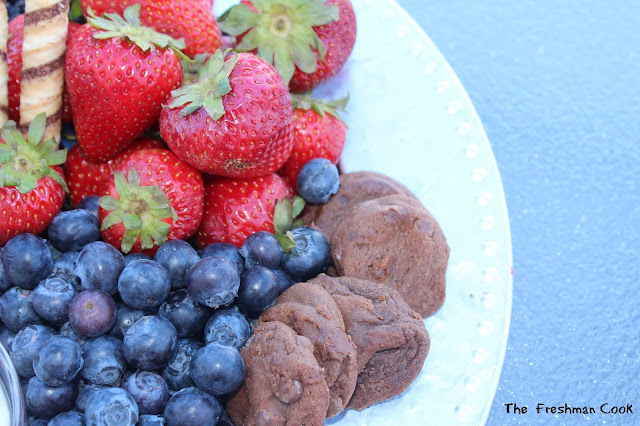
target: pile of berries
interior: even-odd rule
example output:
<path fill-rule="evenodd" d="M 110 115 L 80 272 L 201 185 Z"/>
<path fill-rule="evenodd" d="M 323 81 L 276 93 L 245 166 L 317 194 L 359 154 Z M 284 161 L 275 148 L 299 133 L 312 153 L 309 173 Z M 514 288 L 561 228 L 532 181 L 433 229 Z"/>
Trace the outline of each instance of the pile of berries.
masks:
<path fill-rule="evenodd" d="M 210 424 L 224 415 L 220 399 L 240 386 L 244 377 L 244 363 L 238 351 L 251 335 L 251 322 L 275 302 L 277 296 L 295 282 L 313 277 L 324 271 L 330 263 L 329 243 L 319 231 L 306 227 L 297 227 L 289 231 L 292 248 L 285 253 L 277 235 L 262 231 L 250 235 L 240 248 L 228 243 L 212 243 L 199 252 L 184 240 L 170 240 L 161 245 L 152 258 L 142 253 L 123 254 L 113 246 L 100 240 L 97 197 L 90 197 L 82 201 L 79 209 L 64 211 L 55 216 L 46 232 L 48 240 L 28 233 L 18 234 L 2 248 L 0 268 L 0 342 L 9 353 L 23 384 L 28 413 L 36 419 L 53 419 L 49 424 L 160 424 Z M 304 181 L 304 174 L 324 173 L 313 160 L 303 170 L 300 182 L 316 192 L 324 190 Z M 337 184 L 337 168 L 326 161 L 329 169 Z"/>
<path fill-rule="evenodd" d="M 227 422 L 223 406 L 227 395 L 241 386 L 245 369 L 239 350 L 251 336 L 251 323 L 288 287 L 324 272 L 331 262 L 328 238 L 300 220 L 306 204 L 324 204 L 339 188 L 338 166 L 346 139 L 346 127 L 339 116 L 347 100 L 325 101 L 312 98 L 307 92 L 337 73 L 349 57 L 357 36 L 354 11 L 349 0 L 274 0 L 270 2 L 243 0 L 216 21 L 210 0 L 73 1 L 72 11 L 82 17 L 69 23 L 62 114 L 64 125 L 60 143 L 44 136 L 51 117 L 39 114 L 27 129 L 19 124 L 24 13 L 11 19 L 7 59 L 9 71 L 9 117 L 0 139 L 0 338 L 22 380 L 30 424 L 211 425 Z M 24 10 L 24 2 L 11 2 L 12 16 Z"/>

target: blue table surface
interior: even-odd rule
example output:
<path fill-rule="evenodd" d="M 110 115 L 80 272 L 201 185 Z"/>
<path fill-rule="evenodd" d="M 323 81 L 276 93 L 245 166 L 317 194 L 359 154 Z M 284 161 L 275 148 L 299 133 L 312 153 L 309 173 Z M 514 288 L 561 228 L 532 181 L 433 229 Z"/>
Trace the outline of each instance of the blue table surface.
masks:
<path fill-rule="evenodd" d="M 628 0 L 516 0 L 448 1 L 399 0 L 440 48 L 464 84 L 484 124 L 495 153 L 505 187 L 512 229 L 515 270 L 512 320 L 506 360 L 488 424 L 640 424 L 640 126 L 640 2 Z M 594 406 L 597 414 L 535 414 L 536 403 L 577 407 Z M 606 415 L 598 412 L 602 404 L 634 404 L 634 415 Z M 530 407 L 528 414 L 507 414 L 503 404 L 512 402 Z"/>

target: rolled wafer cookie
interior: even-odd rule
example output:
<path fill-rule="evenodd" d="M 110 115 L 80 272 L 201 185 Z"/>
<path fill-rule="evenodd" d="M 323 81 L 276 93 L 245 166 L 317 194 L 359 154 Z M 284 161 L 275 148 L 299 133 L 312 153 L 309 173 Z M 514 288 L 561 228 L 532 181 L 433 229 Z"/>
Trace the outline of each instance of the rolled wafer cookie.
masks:
<path fill-rule="evenodd" d="M 0 127 L 8 120 L 8 76 L 7 53 L 8 31 L 8 15 L 6 5 L 6 0 L 0 0 Z"/>
<path fill-rule="evenodd" d="M 64 80 L 64 59 L 68 26 L 68 0 L 26 0 L 23 49 L 22 54 L 23 58 L 20 100 L 20 130 L 27 131 L 29 124 L 40 112 L 45 112 L 47 117 L 47 125 L 45 133 L 46 140 L 53 137 L 58 141 L 60 137 L 62 106 L 62 99 Z"/>

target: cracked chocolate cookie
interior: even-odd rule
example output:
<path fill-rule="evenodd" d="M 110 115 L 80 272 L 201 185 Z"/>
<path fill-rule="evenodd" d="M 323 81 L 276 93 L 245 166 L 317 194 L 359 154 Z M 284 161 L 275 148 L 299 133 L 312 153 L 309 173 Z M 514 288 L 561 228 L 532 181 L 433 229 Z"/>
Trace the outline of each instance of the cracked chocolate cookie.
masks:
<path fill-rule="evenodd" d="M 337 225 L 331 236 L 331 244 L 333 263 L 339 275 L 359 278 L 385 283 L 402 295 L 410 307 L 424 317 L 430 316 L 441 307 L 445 299 L 445 277 L 449 254 L 449 249 L 444 235 L 438 223 L 429 212 L 425 209 L 413 198 L 396 194 L 362 202 L 352 209 L 350 215 Z"/>
<path fill-rule="evenodd" d="M 346 334 L 343 319 L 337 306 L 329 294 L 321 287 L 304 283 L 300 283 L 293 286 L 282 295 L 279 303 L 263 313 L 259 319 L 264 322 L 279 321 L 289 326 L 300 335 L 309 339 L 314 346 L 314 354 L 320 367 L 324 369 L 326 381 L 330 391 L 330 399 L 327 417 L 332 417 L 345 409 L 350 400 L 355 388 L 358 372 L 356 360 L 356 349 L 350 337 Z M 313 297 L 319 293 L 325 293 L 319 297 Z M 280 302 L 285 299 L 297 301 Z M 314 303 L 310 298 L 316 299 Z"/>
<path fill-rule="evenodd" d="M 359 374 L 355 391 L 347 408 L 360 410 L 393 397 L 404 391 L 415 379 L 423 367 L 430 345 L 429 335 L 420 316 L 409 308 L 398 292 L 380 283 L 345 277 L 334 278 L 321 275 L 308 282 L 323 287 L 333 298 L 341 311 L 347 332 L 352 337 L 357 349 L 357 361 Z"/>
<path fill-rule="evenodd" d="M 241 352 L 246 368 L 245 380 L 241 388 L 232 396 L 227 405 L 228 414 L 235 424 L 248 426 L 257 425 L 318 426 L 323 425 L 329 404 L 330 393 L 325 378 L 325 373 L 316 360 L 312 343 L 305 337 L 299 335 L 284 323 L 275 321 L 258 323 L 255 329 L 253 337 Z"/>

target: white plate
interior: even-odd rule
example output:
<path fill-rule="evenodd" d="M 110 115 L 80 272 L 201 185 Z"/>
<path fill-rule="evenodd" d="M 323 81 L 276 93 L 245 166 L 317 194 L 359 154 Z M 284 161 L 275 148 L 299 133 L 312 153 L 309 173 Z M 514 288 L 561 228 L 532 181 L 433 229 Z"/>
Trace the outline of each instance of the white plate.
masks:
<path fill-rule="evenodd" d="M 417 194 L 442 225 L 452 251 L 447 276 L 447 299 L 443 308 L 425 322 L 431 337 L 431 349 L 423 370 L 411 387 L 400 396 L 360 412 L 348 411 L 327 423 L 338 425 L 425 425 L 484 424 L 489 413 L 500 375 L 506 347 L 511 309 L 512 279 L 512 259 L 508 217 L 501 181 L 491 148 L 475 110 L 459 80 L 442 55 L 418 24 L 393 0 L 352 0 L 358 20 L 358 40 L 352 56 L 340 75 L 316 91 L 318 95 L 334 98 L 349 93 L 351 97 L 347 118 L 350 132 L 342 163 L 347 171 L 373 170 L 385 173 L 403 182 Z M 215 10 L 219 13 L 238 1 L 216 0 Z"/>

